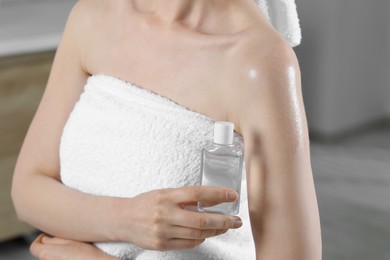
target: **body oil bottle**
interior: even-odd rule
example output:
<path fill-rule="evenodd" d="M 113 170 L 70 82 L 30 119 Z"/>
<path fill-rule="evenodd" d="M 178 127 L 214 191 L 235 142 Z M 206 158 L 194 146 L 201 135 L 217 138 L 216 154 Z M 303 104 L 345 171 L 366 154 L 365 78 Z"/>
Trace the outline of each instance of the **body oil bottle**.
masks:
<path fill-rule="evenodd" d="M 200 179 L 200 185 L 205 186 L 221 186 L 234 189 L 238 194 L 238 199 L 234 202 L 229 202 L 211 206 L 207 205 L 202 205 L 202 201 L 198 203 L 198 210 L 200 211 L 218 213 L 226 215 L 237 215 L 239 211 L 241 185 L 243 161 L 243 153 L 241 144 L 237 142 L 233 142 L 234 128 L 234 123 L 223 121 L 219 121 L 214 123 L 214 137 L 213 142 L 203 147 L 201 154 Z"/>

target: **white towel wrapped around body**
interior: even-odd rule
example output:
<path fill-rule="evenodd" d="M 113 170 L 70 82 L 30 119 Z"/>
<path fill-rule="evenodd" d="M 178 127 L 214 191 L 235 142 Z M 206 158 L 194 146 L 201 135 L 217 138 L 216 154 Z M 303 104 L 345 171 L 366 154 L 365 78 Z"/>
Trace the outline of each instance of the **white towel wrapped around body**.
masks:
<path fill-rule="evenodd" d="M 62 134 L 60 148 L 61 179 L 64 184 L 77 190 L 91 194 L 129 198 L 151 190 L 195 185 L 199 184 L 200 156 L 202 147 L 212 140 L 214 120 L 178 104 L 167 98 L 114 77 L 102 75 L 96 75 L 89 78 L 84 90 L 69 117 Z M 240 216 L 243 221 L 243 227 L 209 239 L 195 249 L 164 252 L 145 250 L 129 243 L 95 243 L 99 248 L 108 253 L 124 259 L 186 259 L 190 260 L 194 259 L 219 259 L 228 260 L 255 259 L 255 250 L 250 226 L 247 199 L 247 192 L 244 165 L 241 198 Z M 244 145 L 242 136 L 235 132 L 234 138 Z"/>

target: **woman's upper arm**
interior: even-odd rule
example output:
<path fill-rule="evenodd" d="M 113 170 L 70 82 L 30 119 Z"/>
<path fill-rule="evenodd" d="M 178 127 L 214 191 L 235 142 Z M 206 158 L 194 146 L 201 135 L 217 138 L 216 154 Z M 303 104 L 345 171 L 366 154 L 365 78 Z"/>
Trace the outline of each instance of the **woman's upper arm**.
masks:
<path fill-rule="evenodd" d="M 321 259 L 321 244 L 318 208 L 311 169 L 308 132 L 301 90 L 299 66 L 292 49 L 288 47 L 283 47 L 275 50 L 275 54 L 267 55 L 267 59 L 260 59 L 253 67 L 256 71 L 257 77 L 252 77 L 246 86 L 243 105 L 241 107 L 241 118 L 239 123 L 245 142 L 245 155 L 248 184 L 248 196 L 252 229 L 256 245 L 257 257 L 261 259 Z"/>
<path fill-rule="evenodd" d="M 65 123 L 81 92 L 86 81 L 87 75 L 83 69 L 81 56 L 83 52 L 82 45 L 82 39 L 83 23 L 81 18 L 83 9 L 78 2 L 72 10 L 67 22 L 62 39 L 57 50 L 51 70 L 47 85 L 38 108 L 30 126 L 21 149 L 15 170 L 14 183 L 24 179 L 26 177 L 35 174 L 41 174 L 48 175 L 59 180 L 59 148 L 60 138 Z"/>

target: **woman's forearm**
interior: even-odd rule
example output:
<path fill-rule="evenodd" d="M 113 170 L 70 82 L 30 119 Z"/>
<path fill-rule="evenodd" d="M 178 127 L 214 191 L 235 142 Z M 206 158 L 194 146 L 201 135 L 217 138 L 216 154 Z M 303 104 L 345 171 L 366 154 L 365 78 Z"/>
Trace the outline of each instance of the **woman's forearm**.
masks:
<path fill-rule="evenodd" d="M 22 173 L 18 173 L 13 183 L 12 196 L 16 211 L 19 219 L 51 235 L 75 240 L 92 242 L 105 241 L 114 241 L 118 239 L 115 236 L 115 217 L 116 207 L 121 199 L 117 198 L 98 196 L 83 193 L 67 187 L 58 181 L 48 176 L 41 174 L 37 174 L 26 176 Z"/>

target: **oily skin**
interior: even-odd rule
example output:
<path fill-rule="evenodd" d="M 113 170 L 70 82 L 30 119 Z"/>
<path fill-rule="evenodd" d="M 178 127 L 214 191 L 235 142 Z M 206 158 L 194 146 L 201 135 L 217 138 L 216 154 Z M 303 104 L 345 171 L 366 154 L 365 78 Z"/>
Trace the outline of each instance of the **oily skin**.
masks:
<path fill-rule="evenodd" d="M 155 250 L 194 248 L 209 237 L 221 234 L 234 226 L 234 218 L 228 218 L 214 214 L 198 215 L 185 212 L 177 198 L 187 198 L 185 202 L 190 205 L 200 200 L 212 203 L 229 200 L 226 189 L 204 190 L 192 187 L 154 191 L 129 199 L 98 197 L 71 190 L 60 183 L 58 150 L 61 133 L 68 116 L 83 89 L 87 76 L 93 74 L 105 74 L 118 77 L 167 97 L 192 110 L 203 114 L 216 121 L 225 120 L 235 123 L 236 131 L 244 136 L 250 215 L 257 259 L 321 259 L 321 243 L 318 211 L 310 165 L 309 142 L 300 84 L 299 66 L 294 53 L 266 20 L 252 0 L 228 1 L 197 1 L 171 0 L 170 5 L 165 5 L 163 0 L 137 1 L 133 0 L 103 1 L 82 0 L 78 3 L 72 12 L 54 63 L 45 94 L 28 133 L 16 166 L 12 194 L 19 218 L 55 236 L 77 241 L 127 241 Z M 40 237 L 31 251 L 38 257 L 43 252 L 55 254 L 61 248 L 48 246 Z M 77 243 L 64 243 L 60 240 L 53 240 L 67 245 L 67 249 L 81 247 L 85 253 L 102 254 L 96 248 Z M 61 250 L 63 257 L 71 256 L 72 250 Z M 187 229 L 173 229 L 179 223 Z M 232 23 L 225 23 L 223 12 Z M 156 214 L 146 211 L 144 205 L 153 205 L 147 208 Z M 143 236 L 130 236 L 135 233 L 147 235 Z M 77 216 L 66 212 L 80 212 Z M 50 220 L 41 216 L 50 215 Z M 61 226 L 57 223 L 70 223 Z"/>

